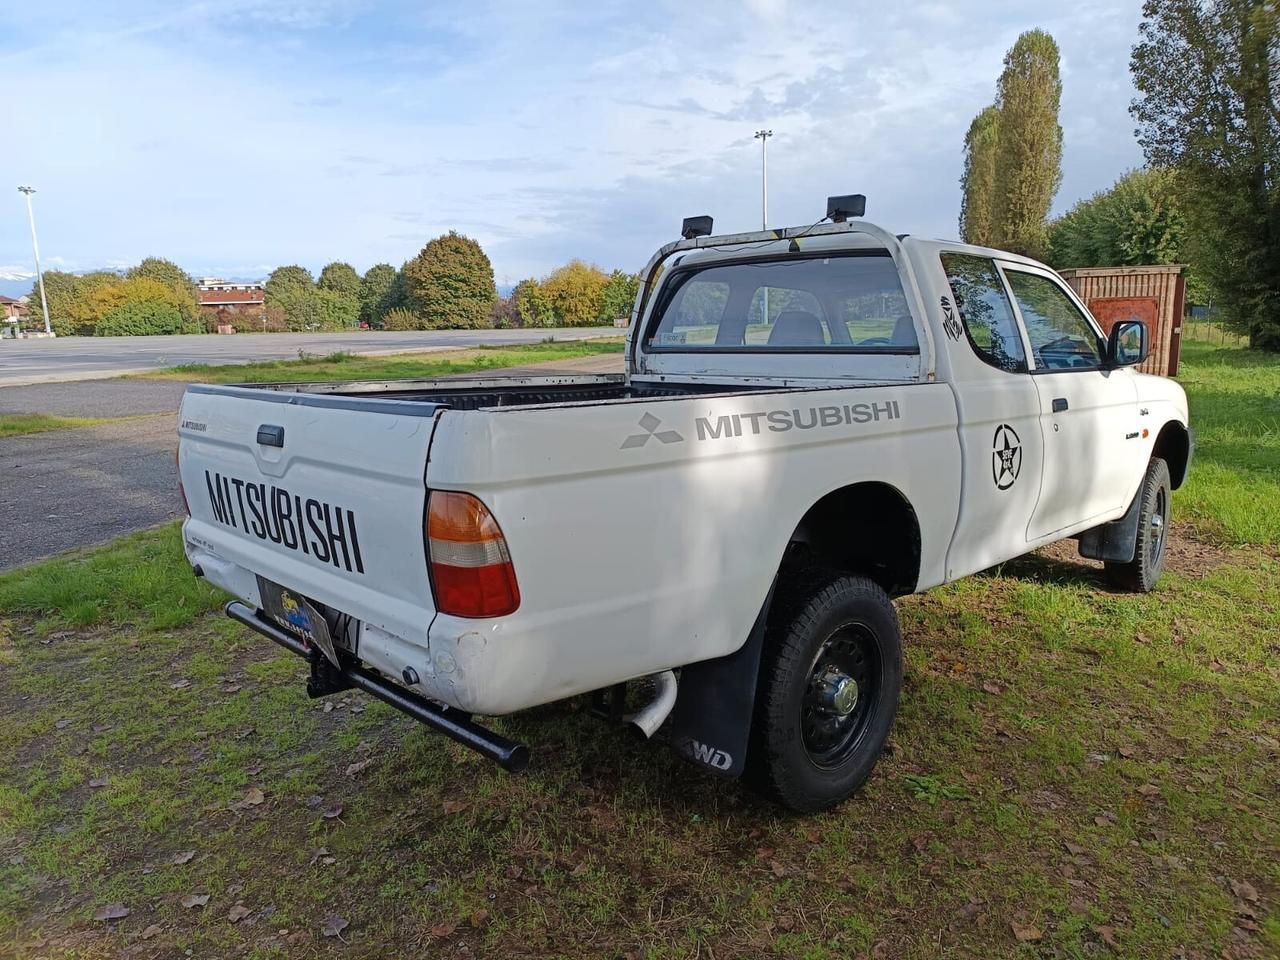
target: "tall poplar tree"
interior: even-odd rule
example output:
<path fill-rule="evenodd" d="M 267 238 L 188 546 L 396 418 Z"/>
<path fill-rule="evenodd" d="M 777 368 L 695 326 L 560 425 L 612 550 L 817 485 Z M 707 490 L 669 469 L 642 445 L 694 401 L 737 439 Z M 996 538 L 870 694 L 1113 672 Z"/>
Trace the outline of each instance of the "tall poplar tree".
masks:
<path fill-rule="evenodd" d="M 1062 130 L 1058 120 L 1062 86 L 1059 71 L 1059 49 L 1050 34 L 1038 29 L 1023 33 L 1006 55 L 998 85 L 999 131 L 996 161 L 995 234 L 1004 249 L 1043 259 L 1047 252 L 1046 220 L 1061 179 Z"/>
<path fill-rule="evenodd" d="M 961 237 L 969 243 L 995 247 L 999 241 L 995 228 L 995 200 L 1000 111 L 994 104 L 983 109 L 973 120 L 966 135 L 964 145 L 965 161 L 961 180 L 962 192 L 962 206 L 959 225 Z"/>

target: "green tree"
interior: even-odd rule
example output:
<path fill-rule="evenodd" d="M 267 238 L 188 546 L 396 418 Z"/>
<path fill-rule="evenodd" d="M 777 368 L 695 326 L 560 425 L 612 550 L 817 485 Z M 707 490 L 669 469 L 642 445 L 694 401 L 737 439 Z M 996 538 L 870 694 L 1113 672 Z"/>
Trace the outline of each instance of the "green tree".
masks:
<path fill-rule="evenodd" d="M 1032 30 L 1021 35 L 1007 54 L 998 86 L 999 113 L 993 236 L 1001 247 L 1037 258 L 1047 254 L 1046 218 L 1061 179 L 1062 132 L 1058 119 L 1062 87 L 1059 72 L 1059 52 L 1055 40 L 1043 30 Z"/>
<path fill-rule="evenodd" d="M 202 332 L 204 326 L 188 311 L 189 295 L 185 288 L 146 276 L 120 278 L 109 274 L 110 279 L 99 282 L 82 295 L 81 305 L 86 315 L 93 317 L 93 332 L 100 336 L 127 336 L 173 334 Z"/>
<path fill-rule="evenodd" d="M 52 329 L 59 336 L 74 335 L 82 331 L 77 330 L 71 316 L 73 306 L 77 298 L 76 289 L 80 277 L 69 272 L 53 270 L 44 272 L 43 278 Z M 43 330 L 44 322 L 38 282 L 33 281 L 28 303 L 28 312 L 24 329 L 33 330 Z"/>
<path fill-rule="evenodd" d="M 604 304 L 603 297 L 609 278 L 597 267 L 575 259 L 554 271 L 541 281 L 541 288 L 551 302 L 554 313 L 559 322 L 567 326 L 587 326 L 599 322 Z"/>
<path fill-rule="evenodd" d="M 392 296 L 397 287 L 397 271 L 391 264 L 380 263 L 371 267 L 360 281 L 359 299 L 360 305 L 359 319 L 370 324 L 380 322 L 384 314 L 393 307 Z"/>
<path fill-rule="evenodd" d="M 401 272 L 404 284 L 406 307 L 421 318 L 427 329 L 478 328 L 487 324 L 491 307 L 497 298 L 492 264 L 477 241 L 451 231 L 428 242 L 417 256 L 405 264 Z"/>
<path fill-rule="evenodd" d="M 391 331 L 423 330 L 428 328 L 424 319 L 413 311 L 402 306 L 394 306 L 383 315 L 382 320 L 385 329 Z"/>
<path fill-rule="evenodd" d="M 296 265 L 289 265 L 279 267 L 272 271 L 264 286 L 264 300 L 267 307 L 276 306 L 276 301 L 288 291 L 309 290 L 314 288 L 314 283 L 310 271 L 303 267 Z"/>
<path fill-rule="evenodd" d="M 513 290 L 512 297 L 521 326 L 538 328 L 556 326 L 556 317 L 552 302 L 537 280 L 530 278 L 520 281 Z"/>
<path fill-rule="evenodd" d="M 1178 194 L 1176 174 L 1166 169 L 1144 169 L 1128 172 L 1110 188 L 1080 202 L 1048 225 L 1049 261 L 1054 267 L 1115 266 L 1176 263 L 1185 261 L 1185 219 Z"/>
<path fill-rule="evenodd" d="M 1280 124 L 1274 92 L 1280 84 L 1280 33 L 1276 5 L 1255 0 L 1146 0 L 1139 40 L 1132 51 L 1131 70 L 1139 95 L 1130 108 L 1138 124 L 1138 139 L 1150 164 L 1176 169 L 1189 225 L 1188 236 L 1192 259 L 1228 324 L 1248 336 L 1251 347 L 1280 351 Z"/>
<path fill-rule="evenodd" d="M 277 292 L 268 304 L 268 309 L 276 313 L 283 319 L 285 328 L 291 331 L 332 331 L 352 329 L 357 325 L 359 306 L 357 301 L 335 291 L 316 287 L 286 286 L 284 290 Z"/>
<path fill-rule="evenodd" d="M 995 222 L 995 198 L 1000 119 L 1000 109 L 993 105 L 983 109 L 972 121 L 964 141 L 964 167 L 961 180 L 962 202 L 959 226 L 962 239 L 969 243 L 990 246 L 996 245 Z"/>
<path fill-rule="evenodd" d="M 356 270 L 348 263 L 336 261 L 328 264 L 323 268 L 317 280 L 317 285 L 320 289 L 329 290 L 354 300 L 359 300 L 361 279 Z"/>
<path fill-rule="evenodd" d="M 172 261 L 157 257 L 146 257 L 139 264 L 126 271 L 125 275 L 126 279 L 145 278 L 156 280 L 170 287 L 190 288 L 194 286 L 192 278 L 180 267 Z"/>
<path fill-rule="evenodd" d="M 615 269 L 609 276 L 604 286 L 601 297 L 601 309 L 597 321 L 606 325 L 611 324 L 617 319 L 630 317 L 639 288 L 639 275 Z"/>

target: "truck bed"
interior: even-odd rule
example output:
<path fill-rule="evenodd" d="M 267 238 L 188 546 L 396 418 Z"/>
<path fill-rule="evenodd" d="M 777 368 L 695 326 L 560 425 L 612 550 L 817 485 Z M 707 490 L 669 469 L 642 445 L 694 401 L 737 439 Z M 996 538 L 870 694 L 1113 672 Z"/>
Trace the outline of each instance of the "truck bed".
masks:
<path fill-rule="evenodd" d="M 777 383 L 628 381 L 622 373 L 572 376 L 404 379 L 369 381 L 242 384 L 232 385 L 237 390 L 267 391 L 283 395 L 281 401 L 307 405 L 310 398 L 335 398 L 413 402 L 457 410 L 475 410 L 670 398 L 686 396 L 728 396 L 744 394 L 760 394 L 801 389 L 831 389 L 834 385 L 826 382 L 805 384 L 796 381 Z M 227 392 L 224 388 L 203 388 L 212 392 Z M 873 386 L 890 384 L 862 383 L 857 386 Z M 190 389 L 198 392 L 203 389 L 197 384 Z"/>

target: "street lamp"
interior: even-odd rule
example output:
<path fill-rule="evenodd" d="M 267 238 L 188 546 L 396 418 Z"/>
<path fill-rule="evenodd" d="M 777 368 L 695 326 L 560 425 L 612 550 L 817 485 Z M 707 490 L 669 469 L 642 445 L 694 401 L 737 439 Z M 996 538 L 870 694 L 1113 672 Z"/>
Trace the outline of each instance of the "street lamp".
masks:
<path fill-rule="evenodd" d="M 773 135 L 773 131 L 769 129 L 755 131 L 753 138 L 761 140 L 762 148 L 762 229 L 768 230 L 768 185 L 767 162 L 767 139 Z"/>
<path fill-rule="evenodd" d="M 32 205 L 31 196 L 36 190 L 31 186 L 19 186 L 18 190 L 25 195 L 28 211 L 33 243 L 33 248 L 46 335 L 52 335 L 50 320 L 39 255 L 38 243 Z"/>

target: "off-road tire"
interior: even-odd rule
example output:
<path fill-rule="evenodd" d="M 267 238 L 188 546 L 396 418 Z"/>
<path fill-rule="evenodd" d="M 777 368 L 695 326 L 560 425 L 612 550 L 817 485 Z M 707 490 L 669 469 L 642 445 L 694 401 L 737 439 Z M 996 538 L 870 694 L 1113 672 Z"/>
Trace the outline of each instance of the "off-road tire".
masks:
<path fill-rule="evenodd" d="M 895 719 L 902 678 L 901 632 L 894 604 L 879 585 L 864 577 L 844 576 L 823 580 L 818 587 L 779 598 L 783 615 L 770 625 L 766 638 L 745 779 L 753 788 L 793 811 L 815 813 L 845 800 L 867 780 L 885 745 Z M 859 698 L 868 698 L 865 717 L 849 715 L 859 725 L 848 745 L 838 746 L 826 762 L 816 761 L 805 727 L 806 704 L 811 706 L 811 673 L 834 642 L 846 643 L 851 631 L 857 634 L 857 648 L 867 650 L 865 675 L 873 680 L 865 691 L 859 680 Z"/>
<path fill-rule="evenodd" d="M 1115 585 L 1127 591 L 1145 593 L 1153 590 L 1162 572 L 1167 550 L 1171 500 L 1171 481 L 1167 464 L 1162 458 L 1151 458 L 1139 495 L 1140 503 L 1134 560 L 1126 563 L 1111 561 L 1105 562 L 1105 570 L 1109 580 Z"/>

